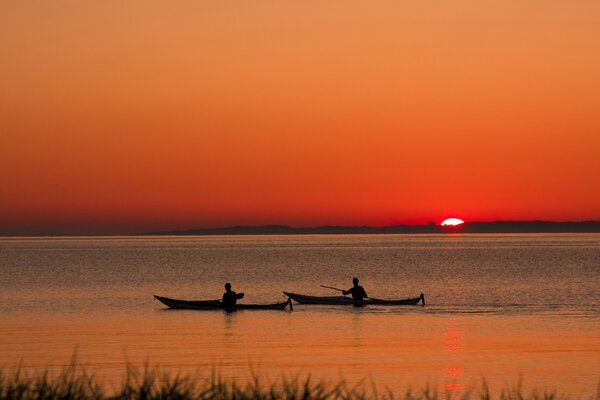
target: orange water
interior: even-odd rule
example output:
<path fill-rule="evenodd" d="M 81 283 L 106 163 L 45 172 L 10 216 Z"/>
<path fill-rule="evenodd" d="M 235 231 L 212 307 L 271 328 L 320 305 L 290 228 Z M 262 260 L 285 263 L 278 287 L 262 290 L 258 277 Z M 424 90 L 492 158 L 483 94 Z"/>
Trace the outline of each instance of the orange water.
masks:
<path fill-rule="evenodd" d="M 514 385 L 521 379 L 525 388 L 553 389 L 586 397 L 594 396 L 600 377 L 600 344 L 599 281 L 600 237 L 596 235 L 499 236 L 432 237 L 330 237 L 91 239 L 0 240 L 1 280 L 0 366 L 10 370 L 20 362 L 25 368 L 63 367 L 77 351 L 78 360 L 110 384 L 121 381 L 127 363 L 142 367 L 145 362 L 178 371 L 208 375 L 214 367 L 223 377 L 248 378 L 252 369 L 267 380 L 298 374 L 337 381 L 342 378 L 353 384 L 364 380 L 398 391 L 430 385 L 455 394 L 486 379 L 493 389 Z M 295 306 L 293 311 L 240 311 L 232 313 L 167 310 L 151 297 L 153 293 L 176 296 L 212 298 L 220 295 L 219 281 L 230 280 L 248 294 L 244 301 L 277 301 L 283 298 L 276 288 L 329 295 L 318 283 L 341 285 L 359 272 L 367 291 L 379 297 L 394 291 L 405 296 L 426 292 L 426 307 L 371 307 Z"/>

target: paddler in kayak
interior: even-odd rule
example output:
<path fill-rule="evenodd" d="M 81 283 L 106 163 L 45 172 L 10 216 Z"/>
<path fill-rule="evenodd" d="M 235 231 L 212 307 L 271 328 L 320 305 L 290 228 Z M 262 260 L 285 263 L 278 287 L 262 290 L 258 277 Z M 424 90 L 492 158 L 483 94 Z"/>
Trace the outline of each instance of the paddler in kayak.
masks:
<path fill-rule="evenodd" d="M 353 277 L 353 287 L 348 290 L 344 290 L 341 292 L 345 295 L 351 294 L 353 299 L 357 301 L 361 301 L 368 297 L 367 293 L 363 287 L 359 285 L 359 279 L 355 277 L 354 279 Z"/>
<path fill-rule="evenodd" d="M 236 304 L 237 303 L 237 299 L 241 299 L 244 297 L 244 293 L 236 293 L 235 291 L 231 290 L 231 284 L 227 282 L 224 286 L 226 291 L 223 295 L 222 297 L 222 301 L 223 305 L 228 306 L 232 306 Z"/>

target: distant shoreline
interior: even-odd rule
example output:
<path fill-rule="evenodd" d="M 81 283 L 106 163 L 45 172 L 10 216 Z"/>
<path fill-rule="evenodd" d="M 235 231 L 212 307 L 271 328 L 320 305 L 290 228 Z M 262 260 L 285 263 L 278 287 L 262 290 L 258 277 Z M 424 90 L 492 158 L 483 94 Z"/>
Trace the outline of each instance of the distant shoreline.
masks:
<path fill-rule="evenodd" d="M 31 233 L 11 232 L 0 233 L 0 238 L 21 237 L 92 237 L 145 236 L 192 236 L 265 235 L 333 235 L 356 234 L 430 234 L 473 233 L 487 234 L 502 233 L 600 233 L 600 221 L 570 221 L 566 222 L 546 221 L 493 221 L 491 222 L 467 222 L 457 227 L 443 227 L 435 224 L 376 226 L 329 226 L 307 227 L 294 227 L 286 225 L 235 226 L 212 228 L 207 228 L 137 232 L 127 232 L 81 233 L 87 229 L 74 230 L 62 229 L 58 232 L 52 233 L 36 232 L 30 229 Z"/>
<path fill-rule="evenodd" d="M 435 234 L 458 233 L 600 233 L 600 221 L 564 222 L 542 221 L 496 221 L 492 222 L 469 222 L 457 227 L 442 227 L 434 224 L 414 225 L 397 225 L 381 227 L 361 226 L 331 226 L 309 227 L 293 227 L 285 225 L 237 226 L 217 228 L 206 228 L 183 230 L 144 232 L 138 235 L 154 236 L 159 235 L 171 235 L 175 236 L 184 235 L 279 235 L 326 234 Z"/>

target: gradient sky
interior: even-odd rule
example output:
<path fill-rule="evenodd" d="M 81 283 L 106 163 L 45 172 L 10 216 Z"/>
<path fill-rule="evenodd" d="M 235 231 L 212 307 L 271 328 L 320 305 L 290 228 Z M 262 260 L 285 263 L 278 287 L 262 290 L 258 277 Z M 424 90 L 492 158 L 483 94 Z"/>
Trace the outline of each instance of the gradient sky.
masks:
<path fill-rule="evenodd" d="M 420 223 L 455 216 L 467 220 L 525 219 L 577 220 L 600 219 L 600 8 L 599 0 L 459 1 L 325 1 L 48 1 L 4 0 L 0 7 L 0 233 L 111 233 L 166 229 L 278 223 L 296 225 Z"/>

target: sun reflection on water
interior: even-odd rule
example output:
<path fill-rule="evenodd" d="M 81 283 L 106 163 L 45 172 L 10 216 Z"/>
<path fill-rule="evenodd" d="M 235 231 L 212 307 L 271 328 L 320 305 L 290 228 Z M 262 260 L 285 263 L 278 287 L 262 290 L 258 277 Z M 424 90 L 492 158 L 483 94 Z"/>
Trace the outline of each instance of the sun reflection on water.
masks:
<path fill-rule="evenodd" d="M 464 367 L 459 365 L 464 347 L 464 331 L 462 317 L 451 317 L 443 329 L 442 343 L 448 358 L 448 362 L 451 364 L 443 369 L 443 373 L 445 382 L 443 388 L 448 399 L 454 400 L 459 398 L 459 394 L 465 388 L 464 377 Z"/>

